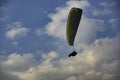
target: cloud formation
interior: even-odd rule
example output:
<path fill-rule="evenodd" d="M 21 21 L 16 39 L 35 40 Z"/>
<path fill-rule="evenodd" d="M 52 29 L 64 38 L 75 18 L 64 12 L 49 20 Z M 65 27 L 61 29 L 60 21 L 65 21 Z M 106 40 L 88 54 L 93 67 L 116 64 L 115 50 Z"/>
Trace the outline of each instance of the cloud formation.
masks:
<path fill-rule="evenodd" d="M 100 32 L 104 31 L 105 27 L 104 20 L 96 19 L 92 18 L 88 18 L 84 16 L 83 16 L 82 20 L 78 29 L 78 31 L 76 37 L 75 45 L 81 47 L 84 45 L 88 45 L 92 43 L 95 39 L 98 32 Z"/>
<path fill-rule="evenodd" d="M 82 18 L 80 22 L 80 23 L 75 40 L 75 45 L 78 47 L 82 47 L 83 49 L 83 45 L 88 45 L 92 43 L 96 37 L 96 34 L 99 32 L 105 31 L 104 30 L 105 27 L 104 20 L 94 18 L 90 18 L 85 15 L 87 14 L 83 14 L 89 9 L 87 8 L 91 7 L 91 4 L 86 0 L 82 1 L 84 0 L 81 1 L 69 1 L 67 2 L 65 7 L 60 7 L 56 8 L 56 12 L 51 14 L 49 14 L 49 18 L 51 19 L 51 23 L 50 21 L 45 27 L 46 28 L 45 31 L 48 35 L 59 38 L 60 39 L 66 40 L 66 31 L 67 17 L 69 12 L 72 7 L 78 7 L 82 9 L 83 9 L 83 13 Z"/>
<path fill-rule="evenodd" d="M 34 53 L 22 53 L 20 54 L 16 52 L 9 55 L 3 60 L 1 62 L 3 71 L 0 70 L 0 74 L 4 75 L 4 76 L 8 76 L 9 80 L 112 80 L 119 80 L 120 76 L 119 65 L 120 67 L 119 51 L 120 53 L 120 42 L 119 44 L 120 38 L 120 34 L 112 38 L 107 37 L 98 39 L 96 39 L 97 32 L 101 32 L 105 30 L 104 20 L 92 18 L 90 18 L 85 15 L 82 16 L 81 24 L 80 24 L 76 38 L 76 45 L 81 47 L 84 47 L 83 51 L 78 54 L 77 56 L 70 58 L 63 57 L 59 57 L 60 53 L 53 51 L 46 53 L 40 53 L 40 60 L 35 59 L 35 57 Z M 65 29 L 67 16 L 70 8 L 71 8 L 75 5 L 85 10 L 85 12 L 88 7 L 91 7 L 91 5 L 87 0 L 84 0 L 80 1 L 69 1 L 67 2 L 65 7 L 60 7 L 56 8 L 56 12 L 48 15 L 51 20 L 45 27 L 46 34 L 65 40 Z M 26 36 L 29 30 L 25 27 L 21 27 L 21 24 L 17 23 L 16 25 L 19 27 L 10 27 L 7 32 L 6 35 L 7 38 L 14 39 L 18 36 Z M 41 35 L 42 30 L 40 28 L 36 33 Z M 9 33 L 8 37 L 7 35 L 8 31 Z M 0 76 L 0 78 L 3 77 L 3 76 Z M 113 22 L 112 20 L 109 22 Z"/>
<path fill-rule="evenodd" d="M 22 27 L 22 24 L 20 22 L 16 22 L 12 24 L 10 24 L 8 25 L 8 29 L 5 36 L 8 38 L 13 40 L 17 37 L 21 37 L 26 36 L 29 31 L 29 29 L 25 27 Z"/>
<path fill-rule="evenodd" d="M 110 57 L 119 56 L 119 51 L 120 45 L 119 41 L 120 39 L 120 35 L 117 36 L 113 38 L 110 38 L 96 39 L 94 43 L 93 43 L 88 47 L 81 53 L 79 53 L 76 57 L 70 58 L 59 58 L 59 53 L 53 51 L 47 54 L 42 54 L 41 57 L 41 62 L 39 62 L 36 60 L 34 60 L 34 55 L 32 54 L 26 54 L 22 55 L 15 53 L 10 54 L 7 58 L 7 59 L 1 62 L 3 67 L 8 75 L 9 72 L 9 75 L 18 77 L 18 80 L 28 80 L 26 79 L 33 80 L 55 80 L 78 80 L 107 80 L 114 79 L 118 80 L 120 77 L 119 71 L 120 61 L 119 59 L 110 58 L 109 62 L 108 63 L 108 58 Z"/>
<path fill-rule="evenodd" d="M 96 9 L 98 10 L 94 10 L 92 14 L 96 16 L 101 15 L 107 15 L 112 13 L 111 10 L 107 9 L 101 9 L 103 10 Z"/>
<path fill-rule="evenodd" d="M 69 1 L 67 2 L 65 7 L 58 7 L 56 8 L 56 12 L 48 15 L 48 16 L 51 20 L 51 22 L 50 22 L 45 26 L 46 28 L 46 32 L 47 34 L 58 38 L 65 39 L 66 35 L 65 37 L 66 29 L 67 17 L 69 12 L 72 7 L 78 7 L 84 9 L 85 9 L 85 8 L 90 6 L 89 2 L 85 0 L 86 1 Z"/>

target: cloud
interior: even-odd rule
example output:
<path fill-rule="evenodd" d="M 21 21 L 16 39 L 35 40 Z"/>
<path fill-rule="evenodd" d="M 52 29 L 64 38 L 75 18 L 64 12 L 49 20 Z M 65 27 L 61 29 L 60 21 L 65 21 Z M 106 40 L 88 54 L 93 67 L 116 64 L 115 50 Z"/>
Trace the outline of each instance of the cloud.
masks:
<path fill-rule="evenodd" d="M 106 8 L 104 9 L 100 9 L 94 10 L 92 14 L 95 16 L 102 15 L 107 15 L 112 13 L 112 11 Z"/>
<path fill-rule="evenodd" d="M 119 80 L 120 76 L 120 74 L 104 74 L 103 78 L 101 79 L 104 80 Z"/>
<path fill-rule="evenodd" d="M 108 22 L 112 24 L 113 24 L 118 21 L 120 20 L 116 18 L 113 18 L 108 21 Z"/>
<path fill-rule="evenodd" d="M 7 8 L 5 6 L 1 6 L 0 4 L 0 23 L 4 22 L 5 21 L 10 17 L 8 16 L 2 15 L 4 14 L 4 10 Z"/>
<path fill-rule="evenodd" d="M 3 76 L 9 76 L 11 80 L 105 80 L 116 79 L 116 80 L 120 78 L 119 71 L 120 59 L 115 58 L 113 57 L 119 56 L 120 49 L 120 45 L 119 41 L 120 39 L 120 35 L 119 33 L 116 37 L 110 38 L 106 37 L 104 38 L 96 39 L 97 32 L 101 32 L 104 31 L 104 20 L 92 18 L 90 18 L 85 15 L 82 16 L 81 24 L 80 24 L 76 38 L 76 45 L 79 46 L 84 47 L 83 51 L 78 54 L 77 56 L 69 58 L 63 57 L 59 57 L 60 53 L 54 51 L 48 52 L 50 53 L 45 53 L 40 56 L 40 60 L 35 59 L 35 57 L 34 53 L 21 53 L 22 55 L 16 52 L 9 55 L 5 59 L 1 61 L 2 69 L 4 71 L 0 72 L 1 73 L 5 75 Z M 48 15 L 48 17 L 52 20 L 44 27 L 46 28 L 36 30 L 36 32 L 40 37 L 44 29 L 46 35 L 47 34 L 56 37 L 60 39 L 65 40 L 65 28 L 67 16 L 70 8 L 74 6 L 82 8 L 83 8 L 85 11 L 87 7 L 91 7 L 90 3 L 86 0 L 82 1 L 69 1 L 67 2 L 65 7 L 60 7 L 56 8 L 56 12 Z M 15 23 L 17 24 L 10 25 L 8 31 L 18 29 L 28 29 L 24 27 L 21 27 L 21 23 Z M 16 39 L 14 38 L 18 36 L 18 33 L 16 36 L 15 31 L 14 36 L 10 39 Z M 19 26 L 15 28 L 12 27 L 15 25 Z M 20 36 L 24 36 L 25 35 L 19 34 Z M 23 32 L 21 31 L 17 30 L 19 31 L 17 32 Z M 29 32 L 26 32 L 26 36 L 27 34 Z"/>
<path fill-rule="evenodd" d="M 0 13 L 3 13 L 4 9 L 6 9 L 6 7 L 4 6 L 0 6 Z"/>
<path fill-rule="evenodd" d="M 15 42 L 11 43 L 16 46 L 17 44 L 18 46 L 18 42 L 13 41 Z"/>
<path fill-rule="evenodd" d="M 4 67 L 6 67 L 6 69 L 9 68 L 8 73 L 9 71 L 9 70 L 14 71 L 23 71 L 30 67 L 32 64 L 33 62 L 34 64 L 34 58 L 33 60 L 34 56 L 32 54 L 28 53 L 21 55 L 17 53 L 12 53 L 12 54 L 8 56 L 6 61 L 4 62 L 5 61 L 2 62 Z M 12 67 L 13 65 L 14 67 L 15 68 Z"/>
<path fill-rule="evenodd" d="M 112 18 L 107 22 L 111 25 L 110 28 L 113 29 L 111 30 L 115 32 L 113 33 L 118 32 L 119 32 L 119 28 L 120 20 L 119 18 Z"/>
<path fill-rule="evenodd" d="M 92 10 L 92 14 L 95 16 L 99 16 L 110 15 L 115 12 L 112 11 L 112 10 L 115 5 L 116 5 L 116 1 L 114 1 L 110 0 L 112 1 L 100 2 L 99 4 L 99 8 L 95 8 Z"/>
<path fill-rule="evenodd" d="M 119 57 L 119 51 L 120 45 L 119 41 L 120 39 L 120 35 L 117 36 L 113 38 L 107 38 L 97 39 L 88 47 L 87 47 L 80 53 L 75 57 L 69 58 L 59 58 L 59 53 L 52 51 L 47 54 L 45 53 L 41 55 L 40 62 L 36 60 L 35 59 L 33 54 L 29 54 L 29 53 L 21 55 L 16 53 L 13 53 L 8 56 L 7 59 L 1 62 L 4 69 L 7 74 L 9 73 L 9 75 L 18 77 L 19 80 L 27 80 L 25 79 L 34 80 L 50 80 L 48 79 L 55 80 L 101 80 L 101 79 L 103 80 L 116 79 L 116 80 L 120 78 L 119 75 L 120 72 L 119 71 L 120 59 L 115 59 L 109 58 L 112 60 L 108 63 L 106 63 L 107 59 L 107 57 L 112 57 L 118 55 Z"/>
<path fill-rule="evenodd" d="M 51 60 L 59 56 L 58 55 L 56 52 L 50 52 L 48 55 L 44 54 L 41 55 L 43 59 Z"/>
<path fill-rule="evenodd" d="M 2 22 L 8 19 L 10 17 L 8 16 L 3 16 L 5 17 L 0 17 L 0 22 Z"/>
<path fill-rule="evenodd" d="M 17 37 L 21 37 L 26 36 L 29 31 L 29 29 L 25 27 L 22 27 L 22 26 L 21 22 L 16 22 L 8 25 L 8 29 L 5 36 L 9 39 L 12 39 L 13 40 Z"/>
<path fill-rule="evenodd" d="M 112 29 L 117 28 L 120 23 L 120 19 L 116 18 L 112 18 L 107 22 L 110 24 L 111 24 Z"/>
<path fill-rule="evenodd" d="M 0 78 L 3 77 L 4 79 L 5 80 L 9 80 L 7 79 L 12 80 L 19 80 L 18 76 L 14 75 L 16 72 L 24 72 L 25 71 L 35 64 L 36 64 L 36 61 L 34 59 L 34 55 L 33 55 L 29 53 L 25 53 L 22 55 L 21 55 L 17 53 L 13 53 L 9 55 L 9 57 L 8 55 L 6 59 L 5 56 L 2 62 L 1 60 L 1 67 L 0 65 L 1 68 L 0 69 L 2 69 L 2 72 L 0 72 L 3 76 L 0 76 Z"/>
<path fill-rule="evenodd" d="M 71 76 L 65 79 L 66 80 L 76 80 L 76 77 L 75 76 Z"/>
<path fill-rule="evenodd" d="M 41 36 L 45 34 L 45 29 L 43 28 L 38 28 L 35 30 L 35 34 L 39 36 Z"/>
<path fill-rule="evenodd" d="M 77 32 L 75 43 L 76 46 L 82 47 L 84 45 L 88 45 L 92 43 L 96 37 L 97 33 L 97 32 L 101 32 L 104 31 L 105 27 L 104 22 L 104 20 L 96 19 L 92 18 L 88 18 L 83 16 L 82 20 L 81 21 L 80 25 Z"/>
<path fill-rule="evenodd" d="M 86 1 L 69 1 L 67 2 L 65 7 L 60 7 L 56 8 L 56 12 L 48 15 L 48 16 L 51 20 L 51 22 L 50 22 L 45 26 L 46 28 L 46 33 L 49 35 L 63 39 L 65 39 L 65 35 L 66 29 L 67 18 L 69 11 L 72 7 L 79 7 L 83 9 L 88 8 L 86 7 L 90 6 L 89 2 L 85 0 Z"/>
<path fill-rule="evenodd" d="M 116 1 L 118 0 L 113 1 L 115 0 L 110 0 L 112 1 L 102 2 L 99 4 L 104 7 L 108 7 L 113 6 L 117 4 Z"/>
<path fill-rule="evenodd" d="M 105 27 L 104 20 L 93 18 L 91 18 L 87 17 L 84 13 L 89 9 L 87 8 L 91 7 L 91 5 L 87 0 L 83 1 L 83 0 L 81 1 L 69 1 L 67 2 L 65 7 L 58 7 L 56 8 L 56 12 L 48 15 L 48 16 L 51 20 L 52 21 L 48 23 L 45 27 L 45 33 L 51 36 L 64 40 L 66 40 L 66 26 L 68 14 L 71 8 L 74 7 L 78 7 L 83 9 L 83 13 L 81 21 L 78 29 L 76 38 L 75 43 L 76 46 L 80 48 L 80 47 L 84 45 L 88 45 L 92 43 L 96 37 L 96 35 L 99 31 L 100 32 L 104 31 Z"/>

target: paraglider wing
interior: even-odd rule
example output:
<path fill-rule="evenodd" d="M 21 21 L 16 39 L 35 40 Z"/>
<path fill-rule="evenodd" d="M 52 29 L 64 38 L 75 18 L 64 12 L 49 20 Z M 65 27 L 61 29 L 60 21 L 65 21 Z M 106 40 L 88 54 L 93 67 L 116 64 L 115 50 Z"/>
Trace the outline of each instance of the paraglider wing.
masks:
<path fill-rule="evenodd" d="M 73 46 L 74 44 L 74 42 L 77 31 L 79 24 L 79 23 L 81 19 L 82 11 L 82 9 L 73 7 L 70 11 L 68 17 L 66 28 L 66 35 L 67 41 L 70 46 Z"/>

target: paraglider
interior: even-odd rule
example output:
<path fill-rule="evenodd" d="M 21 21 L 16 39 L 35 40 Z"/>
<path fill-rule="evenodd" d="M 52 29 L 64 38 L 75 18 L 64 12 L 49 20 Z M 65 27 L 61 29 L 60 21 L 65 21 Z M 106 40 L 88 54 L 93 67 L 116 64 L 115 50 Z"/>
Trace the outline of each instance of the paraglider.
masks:
<path fill-rule="evenodd" d="M 74 51 L 68 55 L 69 57 L 77 55 L 77 53 L 74 49 Z"/>
<path fill-rule="evenodd" d="M 81 18 L 82 14 L 82 9 L 73 7 L 70 11 L 68 17 L 66 28 L 66 37 L 67 41 L 70 46 L 73 46 L 73 52 L 68 55 L 69 57 L 77 55 L 77 53 L 74 48 L 74 42 L 75 38 L 78 28 Z"/>

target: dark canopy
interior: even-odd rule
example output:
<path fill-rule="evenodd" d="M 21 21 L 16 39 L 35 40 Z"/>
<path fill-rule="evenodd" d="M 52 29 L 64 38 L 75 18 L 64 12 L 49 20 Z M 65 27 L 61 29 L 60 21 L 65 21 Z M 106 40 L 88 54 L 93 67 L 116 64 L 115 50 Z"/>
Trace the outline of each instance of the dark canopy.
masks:
<path fill-rule="evenodd" d="M 80 19 L 81 21 L 82 9 L 73 7 L 70 11 L 68 17 L 66 28 L 66 33 L 67 41 L 70 46 L 73 46 L 74 44 L 74 42 L 77 31 L 79 25 Z"/>

